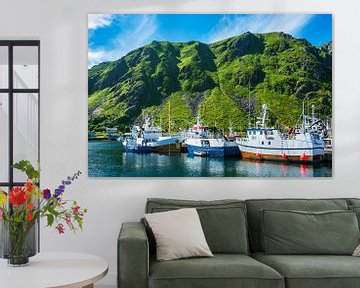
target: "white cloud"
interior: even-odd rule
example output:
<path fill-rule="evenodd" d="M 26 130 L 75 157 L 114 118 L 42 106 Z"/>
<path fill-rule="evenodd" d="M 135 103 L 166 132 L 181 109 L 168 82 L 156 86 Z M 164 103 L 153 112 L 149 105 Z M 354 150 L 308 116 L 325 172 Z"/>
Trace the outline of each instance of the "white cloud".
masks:
<path fill-rule="evenodd" d="M 88 17 L 88 29 L 96 29 L 108 26 L 110 26 L 112 22 L 113 18 L 111 14 L 89 14 Z"/>
<path fill-rule="evenodd" d="M 105 51 L 101 50 L 93 50 L 89 49 L 88 54 L 88 66 L 89 68 L 99 63 L 106 61 L 105 59 L 106 54 Z"/>
<path fill-rule="evenodd" d="M 214 42 L 247 32 L 257 33 L 280 32 L 284 32 L 296 36 L 312 18 L 312 14 L 267 14 L 257 15 L 224 15 L 221 20 L 209 35 L 208 42 Z"/>
<path fill-rule="evenodd" d="M 94 47 L 90 47 L 95 45 L 89 45 L 88 58 L 88 66 L 89 68 L 95 65 L 103 62 L 116 60 L 124 56 L 129 52 L 146 44 L 151 41 L 153 36 L 157 31 L 157 27 L 156 16 L 144 14 L 137 17 L 125 15 L 116 15 L 112 20 L 114 25 L 115 20 L 119 28 L 119 32 L 116 37 L 112 40 L 109 48 L 105 48 L 101 47 L 101 44 Z"/>
<path fill-rule="evenodd" d="M 148 43 L 157 30 L 157 26 L 156 19 L 154 15 L 148 15 L 144 14 L 146 15 L 141 15 L 139 20 L 135 24 L 131 24 L 125 23 L 127 21 L 126 17 L 120 21 L 122 25 L 129 25 L 129 26 L 126 32 L 122 33 L 117 37 L 115 45 L 122 51 L 126 54 L 132 50 L 142 46 Z"/>

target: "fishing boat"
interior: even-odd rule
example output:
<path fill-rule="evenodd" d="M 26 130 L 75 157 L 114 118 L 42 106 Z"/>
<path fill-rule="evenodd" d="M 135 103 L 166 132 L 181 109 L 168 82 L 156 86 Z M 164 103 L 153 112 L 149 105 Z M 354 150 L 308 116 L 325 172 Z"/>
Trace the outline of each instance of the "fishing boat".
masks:
<path fill-rule="evenodd" d="M 161 128 L 156 126 L 152 126 L 149 118 L 147 118 L 143 127 L 144 128 L 143 132 L 143 136 L 145 141 L 150 148 L 151 152 L 166 153 L 180 153 L 181 148 L 181 144 L 185 138 L 180 134 L 171 134 L 170 127 L 168 131 L 168 135 L 163 135 Z"/>
<path fill-rule="evenodd" d="M 88 140 L 95 140 L 97 136 L 95 132 L 88 132 Z"/>
<path fill-rule="evenodd" d="M 124 133 L 122 140 L 123 148 L 126 152 L 143 153 L 150 153 L 151 151 L 144 139 L 141 135 L 141 128 L 138 126 L 133 126 L 130 133 Z"/>
<path fill-rule="evenodd" d="M 123 144 L 125 151 L 129 152 L 146 153 L 152 152 L 165 153 L 180 153 L 181 145 L 185 138 L 182 134 L 177 134 L 163 135 L 161 128 L 156 126 L 151 125 L 151 122 L 149 118 L 146 118 L 143 127 L 141 128 L 138 126 L 134 126 L 131 133 L 123 134 L 128 136 L 123 139 Z"/>
<path fill-rule="evenodd" d="M 267 114 L 268 110 L 267 106 L 265 103 L 262 107 L 262 115 L 255 128 L 247 128 L 247 137 L 243 138 L 237 138 L 236 141 L 239 147 L 242 159 L 252 159 L 263 160 L 282 161 L 289 162 L 294 161 L 311 163 L 321 161 L 324 159 L 324 142 L 318 133 L 311 131 L 310 126 L 307 122 L 307 117 L 304 111 L 304 104 L 301 117 L 302 123 L 300 127 L 291 129 L 289 133 L 281 133 L 278 129 L 266 127 Z"/>
<path fill-rule="evenodd" d="M 107 138 L 110 140 L 115 141 L 121 136 L 118 133 L 118 129 L 116 128 L 106 128 L 106 130 Z"/>
<path fill-rule="evenodd" d="M 200 117 L 198 115 L 197 120 L 197 124 L 192 127 L 187 135 L 185 142 L 188 152 L 190 156 L 212 157 L 215 156 L 219 157 L 234 156 L 239 156 L 240 152 L 237 144 L 233 141 L 229 141 L 222 136 L 218 138 L 216 134 L 211 135 L 207 126 L 201 125 L 200 121 Z"/>

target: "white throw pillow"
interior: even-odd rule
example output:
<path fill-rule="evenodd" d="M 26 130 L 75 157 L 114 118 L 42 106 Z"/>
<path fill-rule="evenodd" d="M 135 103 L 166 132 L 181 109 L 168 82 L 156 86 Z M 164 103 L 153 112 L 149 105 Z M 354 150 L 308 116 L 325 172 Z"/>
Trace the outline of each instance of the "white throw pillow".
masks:
<path fill-rule="evenodd" d="M 171 211 L 158 213 L 146 214 L 144 215 L 155 237 L 156 242 L 157 260 L 159 261 L 172 260 L 182 258 L 194 257 L 213 256 L 206 241 L 198 214 L 195 208 L 187 208 Z"/>

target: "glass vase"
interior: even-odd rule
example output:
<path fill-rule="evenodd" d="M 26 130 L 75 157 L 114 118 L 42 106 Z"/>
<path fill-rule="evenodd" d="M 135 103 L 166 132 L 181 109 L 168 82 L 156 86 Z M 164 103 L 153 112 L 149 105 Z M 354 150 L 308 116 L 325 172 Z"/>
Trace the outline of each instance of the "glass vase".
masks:
<path fill-rule="evenodd" d="M 36 234 L 37 226 L 36 221 L 34 225 L 30 226 L 28 222 L 13 222 L 1 221 L 1 230 L 0 257 L 8 260 L 8 266 L 23 266 L 28 265 L 29 261 L 29 257 L 36 255 L 37 249 L 37 239 Z"/>

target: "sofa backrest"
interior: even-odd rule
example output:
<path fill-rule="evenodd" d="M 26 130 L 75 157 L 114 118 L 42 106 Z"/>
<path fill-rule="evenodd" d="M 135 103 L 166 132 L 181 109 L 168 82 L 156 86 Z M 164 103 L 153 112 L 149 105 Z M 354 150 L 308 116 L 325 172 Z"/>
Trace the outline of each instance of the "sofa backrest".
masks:
<path fill-rule="evenodd" d="M 360 207 L 360 199 L 358 198 L 349 198 L 347 199 L 349 207 L 349 208 L 353 206 Z"/>
<path fill-rule="evenodd" d="M 247 227 L 247 215 L 245 201 L 241 200 L 225 200 L 205 201 L 181 200 L 167 199 L 151 198 L 147 200 L 145 212 L 148 213 L 153 213 L 162 212 L 184 208 L 196 208 L 198 212 L 206 240 L 210 248 L 213 253 L 226 253 L 249 254 L 249 249 Z M 154 250 L 154 239 L 150 229 L 147 229 L 151 250 Z"/>
<path fill-rule="evenodd" d="M 260 227 L 261 223 L 261 216 L 260 211 L 266 209 L 292 210 L 305 211 L 320 211 L 343 210 L 348 210 L 348 203 L 347 199 L 254 199 L 252 200 L 246 200 L 246 204 L 247 208 L 249 229 L 250 245 L 251 251 L 254 252 L 262 251 L 261 238 L 261 231 Z"/>

